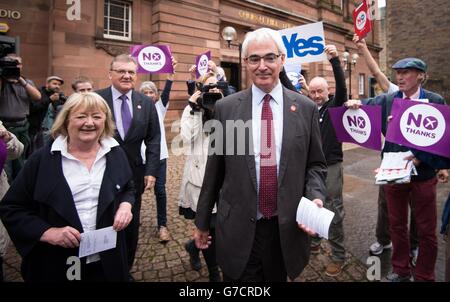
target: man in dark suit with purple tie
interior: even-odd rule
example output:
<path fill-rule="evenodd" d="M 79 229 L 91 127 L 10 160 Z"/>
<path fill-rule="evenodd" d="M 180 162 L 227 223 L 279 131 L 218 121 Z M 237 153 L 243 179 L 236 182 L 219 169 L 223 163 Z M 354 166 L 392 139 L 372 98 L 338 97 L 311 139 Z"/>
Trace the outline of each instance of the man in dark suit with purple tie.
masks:
<path fill-rule="evenodd" d="M 301 197 L 305 196 L 321 207 L 325 196 L 326 163 L 322 150 L 317 107 L 311 100 L 282 86 L 279 80 L 279 74 L 285 61 L 286 51 L 279 33 L 266 27 L 247 34 L 243 44 L 243 54 L 249 76 L 254 83 L 250 88 L 218 101 L 215 108 L 216 130 L 210 140 L 215 142 L 208 157 L 202 189 L 198 202 L 194 236 L 198 248 L 208 248 L 208 229 L 214 204 L 218 203 L 216 226 L 216 240 L 217 260 L 227 281 L 286 281 L 288 275 L 292 280 L 298 276 L 309 261 L 310 237 L 315 232 L 296 222 L 296 211 Z"/>
<path fill-rule="evenodd" d="M 122 54 L 114 58 L 111 63 L 109 77 L 112 84 L 110 87 L 97 91 L 96 92 L 105 99 L 112 110 L 117 129 L 114 137 L 125 151 L 134 175 L 134 179 L 136 190 L 136 201 L 133 207 L 133 220 L 126 229 L 127 239 L 128 264 L 131 270 L 134 261 L 138 240 L 141 202 L 141 196 L 144 191 L 154 187 L 160 156 L 160 131 L 157 113 L 154 103 L 146 96 L 134 90 L 137 73 L 137 63 L 133 58 L 126 54 Z M 142 141 L 146 146 L 146 163 L 144 164 L 140 153 Z"/>

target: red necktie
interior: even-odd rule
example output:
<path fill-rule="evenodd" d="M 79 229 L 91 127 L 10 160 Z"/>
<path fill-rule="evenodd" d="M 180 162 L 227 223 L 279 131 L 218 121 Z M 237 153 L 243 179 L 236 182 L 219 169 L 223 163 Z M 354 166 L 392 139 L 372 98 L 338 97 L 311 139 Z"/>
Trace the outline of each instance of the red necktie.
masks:
<path fill-rule="evenodd" d="M 259 196 L 259 209 L 264 218 L 269 218 L 273 216 L 277 208 L 277 171 L 276 152 L 276 148 L 273 124 L 273 117 L 270 105 L 271 96 L 267 93 L 263 100 L 263 105 L 261 119 L 260 157 L 260 173 Z"/>

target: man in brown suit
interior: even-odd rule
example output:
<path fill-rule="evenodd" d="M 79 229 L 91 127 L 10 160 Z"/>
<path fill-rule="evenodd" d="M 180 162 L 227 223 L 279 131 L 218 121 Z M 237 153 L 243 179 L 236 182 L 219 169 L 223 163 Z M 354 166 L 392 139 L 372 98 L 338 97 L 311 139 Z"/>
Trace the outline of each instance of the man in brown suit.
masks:
<path fill-rule="evenodd" d="M 279 32 L 266 28 L 262 28 L 248 34 L 243 43 L 243 54 L 249 76 L 253 82 L 252 87 L 218 101 L 215 108 L 216 128 L 210 141 L 215 143 L 211 148 L 206 167 L 204 180 L 197 208 L 195 237 L 198 248 L 208 248 L 208 230 L 214 203 L 218 203 L 216 227 L 216 239 L 217 259 L 226 281 L 286 281 L 286 277 L 296 278 L 308 263 L 310 238 L 314 231 L 296 223 L 296 211 L 301 197 L 305 196 L 321 207 L 325 196 L 326 165 L 321 145 L 317 106 L 308 98 L 283 87 L 278 77 L 285 60 L 286 52 Z M 244 128 L 239 130 L 239 124 Z"/>

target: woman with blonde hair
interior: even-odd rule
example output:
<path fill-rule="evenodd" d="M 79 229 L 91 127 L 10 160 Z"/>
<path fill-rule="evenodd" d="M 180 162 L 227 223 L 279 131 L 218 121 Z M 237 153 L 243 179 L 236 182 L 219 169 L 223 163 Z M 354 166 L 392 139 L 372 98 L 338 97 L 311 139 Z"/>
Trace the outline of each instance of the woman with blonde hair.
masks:
<path fill-rule="evenodd" d="M 128 281 L 128 270 L 124 230 L 132 219 L 131 209 L 134 202 L 134 187 L 131 170 L 124 152 L 112 137 L 115 128 L 109 106 L 98 94 L 92 93 L 81 94 L 75 93 L 69 97 L 59 114 L 52 128 L 52 135 L 54 139 L 31 156 L 0 204 L 0 216 L 11 238 L 22 258 L 22 276 L 25 281 L 66 281 L 70 278 L 83 281 Z M 79 255 L 79 249 L 82 234 L 111 226 L 116 233 L 116 243 L 114 248 L 89 255 L 80 259 L 80 276 L 70 276 L 68 261 Z"/>

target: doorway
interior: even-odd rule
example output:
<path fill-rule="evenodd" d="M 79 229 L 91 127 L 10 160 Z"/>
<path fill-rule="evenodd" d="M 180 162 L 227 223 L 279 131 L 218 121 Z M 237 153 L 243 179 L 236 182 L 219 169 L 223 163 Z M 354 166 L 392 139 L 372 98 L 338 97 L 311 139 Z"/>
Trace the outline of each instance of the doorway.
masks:
<path fill-rule="evenodd" d="M 233 86 L 238 91 L 240 90 L 239 79 L 239 64 L 235 63 L 227 62 L 221 62 L 221 66 L 224 70 L 227 80 L 229 85 Z"/>

